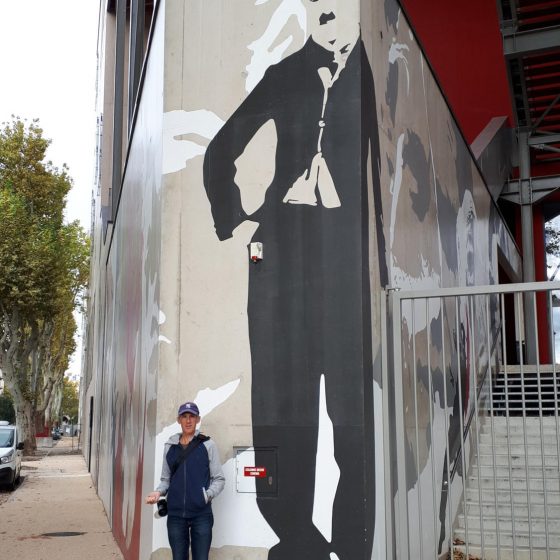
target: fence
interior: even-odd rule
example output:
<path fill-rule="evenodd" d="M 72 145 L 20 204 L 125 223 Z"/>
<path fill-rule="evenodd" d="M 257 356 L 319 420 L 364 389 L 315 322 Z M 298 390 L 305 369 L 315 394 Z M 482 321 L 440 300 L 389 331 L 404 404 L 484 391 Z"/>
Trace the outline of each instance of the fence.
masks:
<path fill-rule="evenodd" d="M 554 327 L 560 283 L 534 283 L 408 292 L 395 290 L 387 291 L 387 329 L 382 334 L 386 350 L 383 370 L 386 465 L 387 487 L 391 489 L 386 498 L 387 558 L 443 559 L 455 553 L 486 559 L 560 559 L 560 430 L 559 421 L 560 367 L 555 364 L 556 337 Z"/>

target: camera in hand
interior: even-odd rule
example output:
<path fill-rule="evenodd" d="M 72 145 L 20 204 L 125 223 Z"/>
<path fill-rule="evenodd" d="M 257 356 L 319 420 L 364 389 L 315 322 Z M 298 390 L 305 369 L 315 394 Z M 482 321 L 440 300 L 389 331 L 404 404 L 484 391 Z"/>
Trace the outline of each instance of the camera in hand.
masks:
<path fill-rule="evenodd" d="M 167 516 L 168 512 L 167 507 L 167 502 L 166 498 L 160 498 L 157 502 L 157 510 L 160 517 L 164 517 Z"/>

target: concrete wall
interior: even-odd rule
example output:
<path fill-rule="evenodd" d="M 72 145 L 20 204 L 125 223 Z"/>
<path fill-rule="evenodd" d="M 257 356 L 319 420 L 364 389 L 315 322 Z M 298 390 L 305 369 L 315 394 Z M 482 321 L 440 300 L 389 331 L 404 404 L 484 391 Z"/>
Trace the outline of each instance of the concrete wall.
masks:
<path fill-rule="evenodd" d="M 498 282 L 498 256 L 502 255 L 518 278 L 521 273 L 521 262 L 513 240 L 503 223 L 464 140 L 397 3 L 388 0 L 369 10 L 366 20 L 372 22 L 371 47 L 377 96 L 383 101 L 377 106 L 379 117 L 385 225 L 389 242 L 387 249 L 390 286 L 404 289 L 413 289 L 494 284 Z M 487 368 L 488 360 L 482 309 L 475 309 L 470 321 L 465 301 L 460 302 L 458 324 L 455 319 L 454 301 L 442 305 L 432 301 L 427 316 L 422 311 L 413 317 L 411 307 L 405 308 L 403 318 L 403 348 L 404 376 L 407 440 L 407 488 L 410 510 L 411 543 L 421 543 L 426 558 L 445 551 L 449 530 L 446 496 L 442 494 L 443 480 L 451 466 L 446 463 L 445 442 L 448 438 L 451 450 L 458 448 L 460 438 L 458 396 L 461 382 L 466 418 L 474 404 L 472 396 L 476 391 L 465 370 L 464 349 L 472 342 L 482 358 L 475 365 L 477 374 Z M 459 346 L 443 347 L 442 339 L 456 341 L 456 323 L 462 335 Z M 460 502 L 456 483 L 451 507 L 457 508 Z M 414 427 L 418 419 L 420 439 L 417 453 Z M 419 491 L 424 499 L 422 512 L 417 509 Z M 432 534 L 431 523 L 435 516 L 439 525 Z M 435 502 L 431 499 L 434 482 L 431 472 L 435 472 Z M 427 331 L 431 337 L 430 347 L 426 349 Z M 418 418 L 415 418 L 415 397 L 418 404 Z M 419 519 L 424 520 L 424 530 L 420 530 Z"/>
<path fill-rule="evenodd" d="M 359 558 L 384 557 L 385 536 L 380 361 L 380 289 L 386 286 L 412 288 L 496 283 L 499 250 L 514 270 L 519 270 L 519 256 L 408 26 L 395 0 L 275 0 L 257 3 L 252 0 L 166 0 L 159 5 L 139 109 L 129 149 L 118 216 L 105 244 L 97 227 L 88 345 L 95 380 L 89 390 L 95 401 L 92 470 L 125 558 L 170 558 L 163 520 L 154 519 L 152 508 L 142 505 L 142 497 L 157 485 L 164 441 L 177 430 L 176 405 L 191 398 L 199 404 L 203 418 L 201 429 L 217 441 L 227 480 L 225 491 L 215 500 L 212 559 Z M 268 476 L 257 480 L 235 476 L 240 465 L 265 466 Z M 263 243 L 263 261 L 251 263 L 247 244 Z M 331 38 L 339 53 L 332 66 L 333 56 Z M 437 422 L 450 412 L 440 409 Z"/>
<path fill-rule="evenodd" d="M 90 469 L 99 494 L 103 501 L 115 536 L 126 558 L 139 558 L 142 550 L 151 550 L 152 514 L 143 504 L 145 488 L 152 488 L 156 415 L 155 398 L 158 372 L 159 298 L 161 247 L 161 196 L 162 184 L 161 157 L 163 106 L 163 17 L 153 30 L 152 55 L 145 69 L 145 82 L 126 159 L 122 192 L 117 217 L 104 238 L 101 217 L 101 205 L 106 203 L 104 196 L 98 198 L 94 240 L 92 285 L 90 290 L 87 364 L 93 369 L 94 378 L 85 396 L 84 425 L 87 425 L 92 395 L 94 403 Z M 110 165 L 110 154 L 104 154 L 102 165 Z M 89 457 L 89 441 L 85 440 L 84 450 Z"/>

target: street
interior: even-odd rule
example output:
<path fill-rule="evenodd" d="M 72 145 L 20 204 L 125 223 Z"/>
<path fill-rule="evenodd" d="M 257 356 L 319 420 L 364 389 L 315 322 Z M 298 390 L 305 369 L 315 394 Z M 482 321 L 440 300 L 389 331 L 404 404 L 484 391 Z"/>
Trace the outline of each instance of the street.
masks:
<path fill-rule="evenodd" d="M 2 557 L 11 558 L 46 560 L 65 558 L 88 560 L 117 560 L 123 559 L 113 537 L 101 502 L 96 494 L 82 455 L 76 448 L 77 438 L 64 437 L 51 449 L 41 449 L 35 457 L 24 457 L 20 483 L 14 493 L 2 488 L 0 492 L 0 533 Z"/>

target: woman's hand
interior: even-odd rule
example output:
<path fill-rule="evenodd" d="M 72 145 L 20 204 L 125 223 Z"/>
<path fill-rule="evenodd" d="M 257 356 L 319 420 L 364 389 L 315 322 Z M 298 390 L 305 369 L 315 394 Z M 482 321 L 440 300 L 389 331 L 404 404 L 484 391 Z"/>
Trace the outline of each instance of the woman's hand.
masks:
<path fill-rule="evenodd" d="M 161 493 L 157 491 L 156 491 L 149 493 L 146 499 L 146 504 L 156 504 L 160 497 L 161 497 Z"/>

